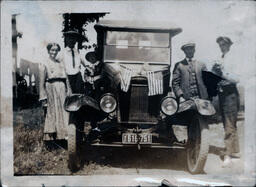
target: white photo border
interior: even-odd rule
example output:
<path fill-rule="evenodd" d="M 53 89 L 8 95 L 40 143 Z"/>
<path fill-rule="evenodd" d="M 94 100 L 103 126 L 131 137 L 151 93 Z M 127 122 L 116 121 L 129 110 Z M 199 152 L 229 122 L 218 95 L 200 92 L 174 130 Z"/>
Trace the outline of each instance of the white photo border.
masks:
<path fill-rule="evenodd" d="M 13 165 L 13 132 L 12 87 L 12 57 L 11 50 L 12 52 L 11 25 L 11 13 L 15 3 L 19 3 L 21 1 L 2 1 L 1 4 L 1 80 L 0 88 L 1 92 L 1 106 L 1 138 L 1 181 L 3 186 L 41 186 L 44 184 L 46 186 L 63 186 L 61 185 L 70 186 L 127 186 L 138 185 L 135 180 L 139 177 L 149 177 L 161 179 L 166 178 L 166 179 L 175 177 L 172 175 L 164 176 L 159 173 L 159 176 L 151 175 L 144 176 L 136 175 L 103 175 L 81 176 L 14 176 Z M 248 81 L 245 91 L 245 122 L 244 126 L 245 130 L 244 139 L 246 146 L 244 151 L 245 153 L 245 161 L 244 174 L 239 176 L 231 175 L 225 175 L 221 174 L 223 179 L 227 179 L 227 181 L 231 181 L 237 177 L 238 177 L 241 182 L 246 181 L 251 181 L 253 186 L 255 183 L 255 177 L 256 139 L 256 96 L 255 78 Z M 65 12 L 73 12 L 73 9 L 67 6 L 71 3 L 76 4 L 86 2 L 95 2 L 98 6 L 100 2 L 92 1 L 71 1 L 73 2 L 65 1 L 43 1 L 44 6 L 53 3 L 56 7 L 56 13 Z M 241 4 L 246 3 L 251 3 L 255 10 L 256 4 L 252 1 L 239 1 Z M 102 10 L 106 10 L 103 8 L 98 9 L 94 7 L 91 9 L 85 7 L 85 11 Z M 107 4 L 116 3 L 116 1 L 101 1 Z M 196 179 L 198 176 L 187 176 Z M 256 64 L 256 54 L 254 58 Z M 210 176 L 213 178 L 217 176 Z M 255 38 L 252 39 L 256 42 Z M 162 1 L 158 1 L 160 4 Z M 64 7 L 62 6 L 64 2 Z"/>

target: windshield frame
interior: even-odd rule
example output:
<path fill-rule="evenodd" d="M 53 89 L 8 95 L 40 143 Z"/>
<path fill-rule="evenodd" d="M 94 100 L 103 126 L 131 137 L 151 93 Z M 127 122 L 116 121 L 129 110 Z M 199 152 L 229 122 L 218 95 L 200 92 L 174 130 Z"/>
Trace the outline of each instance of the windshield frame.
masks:
<path fill-rule="evenodd" d="M 138 33 L 149 33 L 158 34 L 162 34 L 164 33 L 160 31 L 158 32 L 154 32 L 146 30 L 140 31 L 129 30 L 125 31 L 111 30 L 105 30 L 104 34 L 103 51 L 103 62 L 107 62 L 105 63 L 111 62 L 125 64 L 144 64 L 146 63 L 150 65 L 170 65 L 171 63 L 171 58 L 172 56 L 171 51 L 172 53 L 171 47 L 172 43 L 171 42 L 172 36 L 170 32 L 163 32 L 167 34 L 168 34 L 169 41 L 167 46 L 148 46 L 130 45 L 124 45 L 124 46 L 131 47 L 135 47 L 140 48 L 138 47 L 150 48 L 165 49 L 169 50 L 168 53 L 168 60 L 164 62 L 162 61 L 143 61 L 135 60 L 137 61 L 131 60 L 120 60 L 116 59 L 112 60 L 106 59 L 106 50 L 107 46 L 122 46 L 122 45 L 111 44 L 107 44 L 108 31 L 109 32 L 116 32 L 125 33 L 129 32 Z"/>

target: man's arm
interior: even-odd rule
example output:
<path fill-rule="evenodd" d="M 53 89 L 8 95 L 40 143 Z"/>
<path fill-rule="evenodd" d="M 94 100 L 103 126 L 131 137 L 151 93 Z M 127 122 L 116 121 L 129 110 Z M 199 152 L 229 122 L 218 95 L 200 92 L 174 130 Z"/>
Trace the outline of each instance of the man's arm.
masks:
<path fill-rule="evenodd" d="M 207 71 L 208 70 L 205 64 L 206 63 L 202 63 L 202 71 Z"/>
<path fill-rule="evenodd" d="M 233 83 L 238 83 L 239 82 L 238 75 L 237 75 L 233 73 L 227 72 L 224 70 L 223 69 L 222 77 L 227 80 Z"/>
<path fill-rule="evenodd" d="M 83 66 L 86 67 L 87 64 L 84 58 L 82 58 L 81 54 L 80 56 L 80 61 Z"/>
<path fill-rule="evenodd" d="M 181 72 L 179 66 L 179 64 L 176 64 L 173 71 L 173 75 L 172 84 L 173 90 L 177 98 L 183 97 L 183 92 L 180 86 L 181 84 Z"/>
<path fill-rule="evenodd" d="M 45 65 L 41 64 L 39 66 L 39 101 L 42 101 L 47 99 L 46 89 L 45 86 L 46 74 L 47 74 Z"/>
<path fill-rule="evenodd" d="M 222 64 L 220 62 L 216 61 L 213 65 L 211 69 L 211 71 L 218 75 L 224 79 L 225 79 L 233 83 L 238 83 L 239 81 L 238 75 L 231 70 L 235 68 L 232 66 L 231 65 L 229 69 L 224 68 Z M 228 63 L 230 63 L 229 61 Z"/>

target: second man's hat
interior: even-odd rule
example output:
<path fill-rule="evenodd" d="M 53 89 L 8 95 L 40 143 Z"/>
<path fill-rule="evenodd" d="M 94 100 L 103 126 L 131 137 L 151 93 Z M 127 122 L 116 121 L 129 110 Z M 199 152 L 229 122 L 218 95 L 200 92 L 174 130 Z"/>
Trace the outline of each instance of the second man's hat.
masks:
<path fill-rule="evenodd" d="M 195 48 L 195 43 L 191 42 L 190 42 L 188 43 L 187 43 L 183 45 L 182 45 L 181 49 L 184 51 L 186 48 L 193 47 Z"/>
<path fill-rule="evenodd" d="M 233 43 L 229 37 L 223 36 L 221 36 L 217 38 L 216 41 L 218 43 L 221 41 L 223 41 L 229 45 L 232 45 Z"/>

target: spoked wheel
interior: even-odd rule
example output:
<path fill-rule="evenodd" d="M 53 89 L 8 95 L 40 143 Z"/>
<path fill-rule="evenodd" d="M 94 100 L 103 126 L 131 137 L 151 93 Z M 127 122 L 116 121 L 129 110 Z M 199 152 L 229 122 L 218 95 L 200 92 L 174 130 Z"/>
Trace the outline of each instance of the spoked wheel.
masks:
<path fill-rule="evenodd" d="M 195 174 L 202 173 L 207 159 L 209 148 L 209 131 L 207 123 L 203 120 L 201 116 L 197 115 L 193 118 L 192 123 L 188 128 L 188 134 L 187 155 L 187 163 L 188 169 L 190 173 Z"/>
<path fill-rule="evenodd" d="M 68 166 L 71 171 L 76 171 L 80 168 L 81 162 L 81 161 L 78 154 L 78 144 L 77 146 L 78 140 L 77 142 L 78 136 L 78 132 L 74 123 L 70 123 L 68 127 Z"/>

